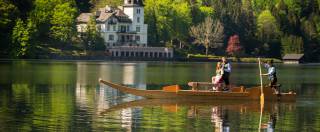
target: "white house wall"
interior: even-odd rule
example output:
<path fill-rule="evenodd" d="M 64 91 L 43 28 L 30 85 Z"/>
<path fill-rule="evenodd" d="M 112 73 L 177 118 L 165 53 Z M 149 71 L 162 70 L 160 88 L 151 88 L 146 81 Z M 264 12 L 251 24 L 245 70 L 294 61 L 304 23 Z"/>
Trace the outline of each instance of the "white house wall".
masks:
<path fill-rule="evenodd" d="M 112 21 L 110 20 L 116 19 L 113 15 L 109 18 L 103 23 L 97 23 L 97 27 L 100 31 L 101 35 L 103 38 L 107 47 L 112 46 L 122 46 L 120 45 L 116 45 L 118 44 L 119 36 L 117 35 L 124 33 L 119 33 L 121 29 L 120 30 L 120 26 L 129 26 L 129 31 L 127 31 L 123 34 L 133 35 L 133 40 L 136 40 L 136 36 L 140 36 L 140 40 L 135 42 L 140 46 L 147 46 L 148 39 L 147 38 L 148 25 L 144 23 L 144 10 L 143 6 L 139 6 L 133 5 L 131 6 L 126 4 L 127 1 L 125 0 L 125 6 L 123 6 L 123 12 L 131 19 L 132 23 L 119 23 L 118 19 L 114 24 L 109 24 L 108 21 Z M 84 24 L 78 24 L 77 27 L 78 32 L 85 32 L 88 25 Z M 109 40 L 109 35 L 113 35 L 114 39 L 113 40 Z M 136 27 L 140 27 L 140 31 L 138 32 Z M 108 29 L 108 24 L 110 27 L 109 31 Z M 139 14 L 137 10 L 141 10 L 139 12 Z M 115 30 L 113 30 L 114 28 L 113 27 L 115 26 Z M 139 17 L 139 22 L 137 21 L 138 19 Z M 126 46 L 128 45 L 123 45 Z"/>

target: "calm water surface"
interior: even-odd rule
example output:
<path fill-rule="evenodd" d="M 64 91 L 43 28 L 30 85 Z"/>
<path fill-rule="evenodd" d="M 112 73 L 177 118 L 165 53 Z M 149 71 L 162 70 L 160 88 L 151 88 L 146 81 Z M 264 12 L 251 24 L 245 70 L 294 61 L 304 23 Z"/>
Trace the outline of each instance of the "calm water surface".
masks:
<path fill-rule="evenodd" d="M 76 61 L 72 62 L 54 61 L 0 61 L 0 131 L 126 131 L 197 131 L 201 132 L 214 131 L 245 131 L 258 131 L 260 116 L 260 106 L 258 102 L 214 101 L 185 102 L 152 100 L 146 100 L 132 95 L 124 94 L 98 83 L 98 78 L 131 86 L 141 89 L 160 89 L 162 86 L 176 84 L 182 85 L 184 89 L 188 88 L 186 83 L 190 81 L 209 81 L 214 71 L 214 63 L 189 63 L 167 62 L 94 62 Z M 279 81 L 282 85 L 282 91 L 294 90 L 298 93 L 297 103 L 266 103 L 262 116 L 262 127 L 264 131 L 271 130 L 277 131 L 302 132 L 320 131 L 320 65 L 316 64 L 300 65 L 287 65 L 277 64 Z M 233 64 L 233 71 L 231 77 L 231 82 L 236 85 L 253 86 L 259 84 L 258 68 L 257 64 Z"/>

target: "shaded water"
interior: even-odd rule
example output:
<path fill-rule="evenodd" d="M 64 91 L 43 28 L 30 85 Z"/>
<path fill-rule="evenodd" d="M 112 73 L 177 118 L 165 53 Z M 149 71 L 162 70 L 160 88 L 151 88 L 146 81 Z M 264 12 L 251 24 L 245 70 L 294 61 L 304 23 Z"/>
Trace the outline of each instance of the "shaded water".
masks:
<path fill-rule="evenodd" d="M 170 102 L 143 100 L 136 96 L 124 94 L 98 83 L 99 78 L 117 83 L 128 85 L 142 89 L 157 89 L 166 85 L 178 84 L 187 89 L 186 83 L 190 81 L 209 81 L 214 71 L 214 63 L 184 63 L 162 62 L 139 62 L 135 63 L 115 62 L 89 62 L 77 61 L 73 62 L 53 61 L 0 61 L 0 131 L 7 131 L 59 131 L 63 130 L 84 131 L 220 131 L 224 130 L 235 131 L 257 131 L 259 126 L 260 107 L 258 102 L 206 102 Z M 282 91 L 294 90 L 298 93 L 297 103 L 284 103 L 266 104 L 262 118 L 262 128 L 279 131 L 320 131 L 320 76 L 320 65 L 286 65 L 278 64 L 278 71 L 279 81 L 282 85 Z M 234 64 L 230 82 L 236 85 L 253 86 L 259 84 L 258 68 L 256 64 Z"/>

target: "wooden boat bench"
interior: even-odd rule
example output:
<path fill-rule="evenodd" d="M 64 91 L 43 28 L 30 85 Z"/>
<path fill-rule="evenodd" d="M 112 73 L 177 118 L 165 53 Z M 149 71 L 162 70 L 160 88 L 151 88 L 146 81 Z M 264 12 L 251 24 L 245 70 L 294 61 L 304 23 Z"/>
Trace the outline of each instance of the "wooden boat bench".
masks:
<path fill-rule="evenodd" d="M 209 82 L 190 82 L 189 81 L 188 86 L 191 86 L 192 90 L 207 89 L 209 89 L 210 87 L 210 89 L 215 85 Z"/>

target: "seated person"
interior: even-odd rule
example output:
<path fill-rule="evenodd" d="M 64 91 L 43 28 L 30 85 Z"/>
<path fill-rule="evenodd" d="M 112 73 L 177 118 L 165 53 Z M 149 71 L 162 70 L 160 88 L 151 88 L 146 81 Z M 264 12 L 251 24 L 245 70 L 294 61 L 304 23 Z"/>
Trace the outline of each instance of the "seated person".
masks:
<path fill-rule="evenodd" d="M 222 84 L 222 80 L 223 72 L 224 71 L 222 67 L 221 62 L 218 62 L 216 68 L 216 76 L 213 76 L 212 79 L 212 83 L 214 84 L 213 89 L 215 91 L 221 91 Z"/>

